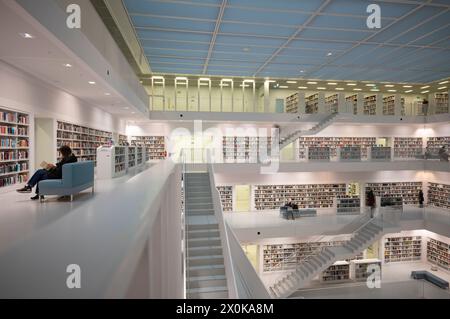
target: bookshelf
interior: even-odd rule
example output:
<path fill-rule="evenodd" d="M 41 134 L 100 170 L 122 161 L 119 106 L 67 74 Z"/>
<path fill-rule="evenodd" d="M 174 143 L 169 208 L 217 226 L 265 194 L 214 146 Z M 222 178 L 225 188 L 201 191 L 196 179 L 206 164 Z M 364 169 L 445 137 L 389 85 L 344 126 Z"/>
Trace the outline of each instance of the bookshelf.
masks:
<path fill-rule="evenodd" d="M 94 161 L 96 166 L 96 162 L 97 148 L 104 145 L 107 145 L 111 142 L 112 136 L 111 132 L 94 129 L 89 127 L 61 121 L 57 121 L 57 137 L 56 135 L 57 143 L 57 161 L 61 160 L 58 150 L 62 145 L 66 145 L 70 146 L 73 152 L 78 158 L 79 161 Z"/>
<path fill-rule="evenodd" d="M 437 155 L 439 150 L 442 146 L 446 146 L 448 150 L 450 147 L 450 136 L 446 136 L 448 137 L 428 137 L 427 140 L 427 145 L 432 153 Z"/>
<path fill-rule="evenodd" d="M 450 270 L 450 245 L 446 243 L 432 238 L 427 238 L 427 260 L 432 263 L 441 267 L 446 270 Z"/>
<path fill-rule="evenodd" d="M 305 109 L 307 114 L 313 114 L 318 113 L 319 95 L 318 93 L 306 97 L 306 102 L 305 100 L 306 105 Z"/>
<path fill-rule="evenodd" d="M 350 105 L 353 109 L 353 114 L 356 115 L 357 115 L 357 107 L 358 95 L 356 94 L 350 96 L 348 96 L 345 98 L 347 105 Z"/>
<path fill-rule="evenodd" d="M 371 160 L 374 161 L 387 161 L 391 160 L 391 147 L 377 146 L 372 146 L 371 149 Z"/>
<path fill-rule="evenodd" d="M 223 158 L 226 161 L 232 161 L 239 160 L 252 162 L 256 163 L 260 157 L 259 151 L 260 145 L 265 145 L 267 152 L 267 156 L 270 156 L 271 152 L 272 138 L 270 137 L 256 137 L 228 136 L 223 136 L 222 144 Z"/>
<path fill-rule="evenodd" d="M 126 146 L 128 142 L 128 137 L 125 135 L 120 134 L 118 135 L 119 139 L 118 144 L 120 146 Z"/>
<path fill-rule="evenodd" d="M 144 157 L 145 147 L 139 146 L 137 146 L 136 149 L 136 164 L 138 167 L 141 166 L 145 163 L 144 161 Z"/>
<path fill-rule="evenodd" d="M 376 95 L 372 95 L 370 96 L 366 96 L 364 99 L 363 110 L 363 114 L 366 115 L 376 115 Z"/>
<path fill-rule="evenodd" d="M 312 147 L 308 147 L 308 160 L 313 161 L 330 161 L 330 155 L 331 155 L 329 147 L 318 147 L 310 146 Z"/>
<path fill-rule="evenodd" d="M 299 137 L 298 142 L 299 155 L 300 160 L 306 158 L 307 153 L 305 150 L 309 147 L 330 147 L 330 157 L 337 157 L 337 150 L 339 147 L 354 146 L 361 146 L 361 158 L 367 158 L 368 154 L 368 150 L 372 145 L 376 145 L 376 137 Z"/>
<path fill-rule="evenodd" d="M 287 96 L 285 100 L 286 109 L 286 113 L 299 113 L 298 107 L 299 105 L 299 93 L 294 93 L 294 94 Z"/>
<path fill-rule="evenodd" d="M 234 210 L 233 209 L 233 187 L 231 186 L 218 186 L 216 187 L 219 193 L 222 205 L 223 211 L 225 212 Z"/>
<path fill-rule="evenodd" d="M 399 209 L 403 207 L 403 201 L 402 197 L 381 197 L 380 204 L 381 207 L 388 207 L 395 208 Z"/>
<path fill-rule="evenodd" d="M 437 207 L 446 209 L 450 209 L 450 185 L 446 184 L 438 183 L 434 183 L 430 182 L 428 185 L 428 203 L 429 205 Z"/>
<path fill-rule="evenodd" d="M 137 161 L 136 159 L 137 147 L 133 146 L 129 146 L 128 148 L 127 146 L 127 167 L 128 169 L 132 169 L 136 167 Z"/>
<path fill-rule="evenodd" d="M 361 209 L 361 202 L 359 197 L 355 196 L 346 196 L 341 198 L 337 198 L 337 214 L 340 215 L 344 215 L 359 214 Z"/>
<path fill-rule="evenodd" d="M 346 281 L 350 280 L 350 263 L 346 261 L 337 261 L 332 265 L 322 272 L 320 276 L 320 281 L 324 283 L 329 283 Z"/>
<path fill-rule="evenodd" d="M 299 184 L 295 185 L 254 185 L 254 202 L 256 210 L 268 210 L 277 209 L 285 204 L 289 199 L 298 204 L 299 208 L 329 208 L 334 207 L 334 199 L 344 197 L 346 196 L 346 184 Z"/>
<path fill-rule="evenodd" d="M 342 161 L 361 161 L 362 157 L 361 146 L 342 146 L 344 147 L 340 147 L 340 155 L 339 160 Z"/>
<path fill-rule="evenodd" d="M 366 281 L 369 276 L 372 274 L 368 272 L 368 270 L 369 266 L 374 265 L 378 266 L 381 271 L 382 262 L 378 259 L 362 259 L 360 260 L 354 260 L 350 261 L 350 278 L 355 281 Z"/>
<path fill-rule="evenodd" d="M 127 167 L 126 158 L 126 146 L 102 146 L 97 149 L 97 160 L 98 164 L 97 171 L 97 178 L 102 179 L 114 178 L 116 177 L 123 176 L 126 172 Z"/>
<path fill-rule="evenodd" d="M 131 145 L 145 147 L 147 151 L 147 155 L 148 159 L 153 161 L 157 160 L 161 160 L 165 159 L 166 155 L 165 138 L 164 136 L 131 136 Z"/>
<path fill-rule="evenodd" d="M 30 153 L 30 140 L 29 133 L 30 118 L 29 114 L 15 111 L 0 106 L 0 188 L 16 184 L 17 183 L 23 183 L 28 180 L 30 165 L 29 159 Z"/>
<path fill-rule="evenodd" d="M 337 113 L 338 111 L 338 94 L 332 94 L 332 95 L 325 97 L 325 102 L 326 110 L 330 113 Z"/>
<path fill-rule="evenodd" d="M 449 113 L 449 106 L 448 93 L 446 92 L 444 93 L 435 93 L 434 99 L 435 101 L 436 109 L 435 114 Z"/>
<path fill-rule="evenodd" d="M 383 115 L 395 115 L 395 97 L 394 95 L 390 95 L 392 96 L 383 97 Z"/>
<path fill-rule="evenodd" d="M 367 183 L 366 188 L 366 194 L 371 188 L 376 196 L 380 196 L 382 198 L 402 198 L 403 204 L 419 204 L 418 198 L 419 192 L 423 187 L 422 182 L 392 182 L 388 183 Z"/>
<path fill-rule="evenodd" d="M 384 243 L 384 262 L 387 263 L 399 262 L 412 261 L 417 261 L 421 260 L 422 244 L 422 240 L 421 236 L 404 236 L 400 237 L 386 237 Z"/>
<path fill-rule="evenodd" d="M 414 158 L 418 158 L 422 155 L 422 151 L 423 143 L 422 138 L 395 137 L 394 138 L 394 158 L 408 158 L 406 159 Z"/>
<path fill-rule="evenodd" d="M 290 244 L 263 245 L 263 272 L 290 270 L 297 267 L 299 263 L 310 258 L 320 253 L 323 248 L 331 246 L 338 246 L 343 244 L 343 241 L 329 241 L 325 242 L 302 242 Z"/>

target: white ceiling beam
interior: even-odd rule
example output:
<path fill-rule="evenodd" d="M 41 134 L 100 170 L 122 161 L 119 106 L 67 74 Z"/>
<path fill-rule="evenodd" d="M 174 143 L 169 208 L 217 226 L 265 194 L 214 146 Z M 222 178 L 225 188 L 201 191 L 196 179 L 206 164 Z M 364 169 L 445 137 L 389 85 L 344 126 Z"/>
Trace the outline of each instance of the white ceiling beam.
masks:
<path fill-rule="evenodd" d="M 205 62 L 202 73 L 205 74 L 208 68 L 208 65 L 214 48 L 216 39 L 220 29 L 220 27 L 224 13 L 227 4 L 227 0 L 222 0 L 215 26 L 215 28 L 211 39 L 210 44 Z"/>

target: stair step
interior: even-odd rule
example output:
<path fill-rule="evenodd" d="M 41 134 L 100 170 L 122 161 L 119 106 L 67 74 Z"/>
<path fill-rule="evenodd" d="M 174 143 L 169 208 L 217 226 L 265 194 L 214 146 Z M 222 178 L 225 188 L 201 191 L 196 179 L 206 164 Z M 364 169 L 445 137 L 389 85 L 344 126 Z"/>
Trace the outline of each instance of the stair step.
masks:
<path fill-rule="evenodd" d="M 215 223 L 207 223 L 205 224 L 191 224 L 187 225 L 187 231 L 196 230 L 213 229 L 219 229 L 219 225 Z"/>
<path fill-rule="evenodd" d="M 186 209 L 186 215 L 190 216 L 205 215 L 210 215 L 214 216 L 214 210 L 212 209 Z"/>
<path fill-rule="evenodd" d="M 188 239 L 188 248 L 195 247 L 214 246 L 221 246 L 221 242 L 220 237 L 212 237 L 210 238 L 198 238 Z"/>
<path fill-rule="evenodd" d="M 215 230 L 213 229 L 209 230 L 189 230 L 187 234 L 189 239 L 196 238 L 215 238 L 220 237 L 220 234 L 218 229 Z"/>
<path fill-rule="evenodd" d="M 224 275 L 217 275 L 215 276 L 207 276 L 189 277 L 188 283 L 187 284 L 189 288 L 188 289 L 188 290 L 197 288 L 214 287 L 226 287 L 226 276 Z"/>
<path fill-rule="evenodd" d="M 224 259 L 223 255 L 206 255 L 204 256 L 189 256 L 188 261 L 189 266 L 210 265 L 219 265 L 224 263 Z"/>
<path fill-rule="evenodd" d="M 188 271 L 189 277 L 197 277 L 208 276 L 221 275 L 225 275 L 225 270 L 224 265 L 210 265 L 204 266 L 206 265 L 198 266 L 193 266 L 189 265 Z"/>
<path fill-rule="evenodd" d="M 191 256 L 196 256 L 215 255 L 219 255 L 223 254 L 223 251 L 221 246 L 200 246 L 198 247 L 190 247 L 188 250 L 188 255 Z"/>
<path fill-rule="evenodd" d="M 222 286 L 218 287 L 206 287 L 189 289 L 187 292 L 187 297 L 190 299 L 224 299 L 228 298 L 228 290 L 226 286 Z"/>

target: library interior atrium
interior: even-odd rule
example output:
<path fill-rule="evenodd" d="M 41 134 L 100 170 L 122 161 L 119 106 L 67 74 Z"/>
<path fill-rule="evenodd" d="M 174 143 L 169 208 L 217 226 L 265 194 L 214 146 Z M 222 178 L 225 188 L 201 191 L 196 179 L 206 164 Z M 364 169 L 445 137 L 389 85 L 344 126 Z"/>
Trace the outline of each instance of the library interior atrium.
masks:
<path fill-rule="evenodd" d="M 106 299 L 450 299 L 450 25 L 450 0 L 182 0 L 0 0 L 0 203 L 0 297 L 4 299 Z"/>

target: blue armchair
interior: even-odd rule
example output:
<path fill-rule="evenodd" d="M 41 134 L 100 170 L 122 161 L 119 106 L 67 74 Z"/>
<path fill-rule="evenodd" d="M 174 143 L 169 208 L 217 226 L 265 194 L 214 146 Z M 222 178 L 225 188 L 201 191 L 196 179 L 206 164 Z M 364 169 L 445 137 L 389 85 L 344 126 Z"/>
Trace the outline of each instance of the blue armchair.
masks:
<path fill-rule="evenodd" d="M 39 182 L 39 195 L 49 195 L 70 196 L 71 202 L 73 199 L 73 195 L 78 193 L 85 189 L 92 188 L 92 194 L 94 191 L 94 161 L 85 161 L 83 162 L 72 163 L 63 165 L 62 170 L 62 179 L 44 180 Z"/>

